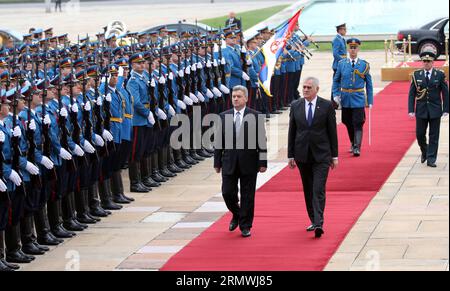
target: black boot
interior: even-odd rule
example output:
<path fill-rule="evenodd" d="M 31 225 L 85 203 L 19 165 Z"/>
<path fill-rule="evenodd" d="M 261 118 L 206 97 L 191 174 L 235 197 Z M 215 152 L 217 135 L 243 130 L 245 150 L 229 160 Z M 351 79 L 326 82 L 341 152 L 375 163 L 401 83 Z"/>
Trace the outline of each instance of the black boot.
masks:
<path fill-rule="evenodd" d="M 72 198 L 73 196 L 74 198 L 74 193 L 72 192 L 64 196 L 62 200 L 63 225 L 65 229 L 69 230 L 70 231 L 82 231 L 86 228 L 80 224 L 75 218 L 76 216 L 74 204 Z"/>
<path fill-rule="evenodd" d="M 99 194 L 98 187 L 98 182 L 96 182 L 88 188 L 88 201 L 90 212 L 91 215 L 95 217 L 106 217 L 111 214 L 111 212 L 102 208 L 100 204 Z"/>
<path fill-rule="evenodd" d="M 0 271 L 12 271 L 17 270 L 21 267 L 19 266 L 14 264 L 8 263 L 5 259 L 5 233 L 4 231 L 0 231 Z"/>
<path fill-rule="evenodd" d="M 122 175 L 122 171 L 120 170 L 112 174 L 117 176 L 116 177 L 116 178 L 118 182 L 118 188 L 119 192 L 123 198 L 131 202 L 133 202 L 136 200 L 132 197 L 129 197 L 125 195 L 124 187 L 123 182 Z"/>
<path fill-rule="evenodd" d="M 361 147 L 362 143 L 363 131 L 361 130 L 357 130 L 356 132 L 355 130 L 355 135 L 354 140 L 355 144 L 354 147 L 353 154 L 355 157 L 359 157 L 361 154 Z"/>
<path fill-rule="evenodd" d="M 98 220 L 90 216 L 88 204 L 88 189 L 83 189 L 79 192 L 75 194 L 76 198 L 77 220 L 81 223 L 90 224 L 94 224 L 98 222 Z"/>
<path fill-rule="evenodd" d="M 183 159 L 183 157 L 182 150 L 173 150 L 175 164 L 180 168 L 182 169 L 186 169 L 191 168 L 191 165 L 187 164 Z"/>
<path fill-rule="evenodd" d="M 109 210 L 118 210 L 122 209 L 122 206 L 117 204 L 113 202 L 112 197 L 111 188 L 109 179 L 107 179 L 102 181 L 99 185 L 99 196 L 100 194 L 102 208 Z"/>
<path fill-rule="evenodd" d="M 32 218 L 32 214 L 30 215 L 26 215 L 21 219 L 20 228 L 21 234 L 22 250 L 25 254 L 32 255 L 41 255 L 45 254 L 45 251 L 41 249 L 36 245 L 35 246 L 34 241 L 33 234 L 34 226 Z"/>
<path fill-rule="evenodd" d="M 153 181 L 152 174 L 152 160 L 151 156 L 142 159 L 141 165 L 142 183 L 148 188 L 158 187 L 161 186 L 161 183 L 154 180 Z"/>
<path fill-rule="evenodd" d="M 57 239 L 50 231 L 50 226 L 48 218 L 47 209 L 46 205 L 43 206 L 43 207 L 36 212 L 34 216 L 37 239 L 37 242 L 42 245 L 54 246 L 58 245 L 64 241 L 61 239 Z"/>
<path fill-rule="evenodd" d="M 63 227 L 62 216 L 62 205 L 61 207 L 62 201 L 60 200 L 56 200 L 58 201 L 49 201 L 47 205 L 48 207 L 48 217 L 51 231 L 54 236 L 59 239 L 70 238 L 76 235 L 75 233 L 67 230 Z"/>
<path fill-rule="evenodd" d="M 28 263 L 32 262 L 35 258 L 34 256 L 30 256 L 23 253 L 21 249 L 20 236 L 20 225 L 18 224 L 14 226 L 8 226 L 5 232 L 6 252 L 6 261 L 13 263 Z"/>
<path fill-rule="evenodd" d="M 159 167 L 161 175 L 162 175 L 167 178 L 172 178 L 177 176 L 176 174 L 171 172 L 167 167 L 168 165 L 168 161 L 167 152 L 166 148 L 161 148 L 163 149 L 158 150 L 158 159 Z"/>
<path fill-rule="evenodd" d="M 168 181 L 168 180 L 166 177 L 162 176 L 159 170 L 159 160 L 158 153 L 156 152 L 151 155 L 152 162 L 151 160 L 152 168 L 152 174 L 151 176 L 154 181 L 161 183 Z"/>
<path fill-rule="evenodd" d="M 124 204 L 129 204 L 131 201 L 125 198 L 123 192 L 119 191 L 122 189 L 120 189 L 121 177 L 120 172 L 113 172 L 111 176 L 111 189 L 113 200 L 115 203 Z M 119 173 L 119 175 L 116 174 Z"/>
<path fill-rule="evenodd" d="M 132 161 L 129 165 L 130 190 L 130 192 L 141 193 L 147 193 L 152 190 L 151 189 L 144 185 L 141 179 L 141 171 L 142 167 L 140 162 Z M 142 163 L 145 163 L 146 159 L 142 159 Z"/>
<path fill-rule="evenodd" d="M 168 162 L 168 167 L 169 171 L 170 171 L 177 174 L 178 173 L 180 173 L 184 171 L 185 170 L 179 167 L 175 164 L 175 160 L 174 156 L 175 156 L 174 150 L 172 150 L 170 146 L 167 148 Z"/>
<path fill-rule="evenodd" d="M 198 155 L 197 150 L 191 150 L 190 153 L 191 153 L 191 157 L 195 160 L 199 161 L 203 161 L 206 159 Z"/>

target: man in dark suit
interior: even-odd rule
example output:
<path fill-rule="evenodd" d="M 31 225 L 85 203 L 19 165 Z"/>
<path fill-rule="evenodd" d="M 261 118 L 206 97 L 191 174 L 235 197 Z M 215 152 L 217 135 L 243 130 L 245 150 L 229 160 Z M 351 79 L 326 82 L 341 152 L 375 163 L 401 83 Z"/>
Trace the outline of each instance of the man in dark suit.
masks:
<path fill-rule="evenodd" d="M 427 166 L 434 168 L 437 167 L 436 164 L 439 142 L 440 128 L 441 118 L 448 116 L 449 110 L 449 94 L 447 80 L 444 72 L 433 68 L 434 62 L 436 55 L 432 52 L 424 52 L 420 54 L 423 63 L 423 69 L 418 70 L 413 73 L 411 85 L 409 93 L 409 114 L 411 118 L 416 118 L 416 130 L 417 140 L 422 153 L 421 160 L 422 163 L 427 162 Z M 426 133 L 429 126 L 429 144 L 427 144 Z"/>
<path fill-rule="evenodd" d="M 322 98 L 317 96 L 319 89 L 319 80 L 313 77 L 308 77 L 303 84 L 303 98 L 293 102 L 291 106 L 288 142 L 288 155 L 290 168 L 294 169 L 296 165 L 299 168 L 302 180 L 307 210 L 312 225 L 307 228 L 307 231 L 315 231 L 315 237 L 320 238 L 323 234 L 324 214 L 326 195 L 326 184 L 330 166 L 333 170 L 338 164 L 338 144 L 335 109 L 331 101 Z"/>
<path fill-rule="evenodd" d="M 230 12 L 229 17 L 226 21 L 225 25 L 228 26 L 235 24 L 236 24 L 238 28 L 242 30 L 242 25 L 241 20 L 236 18 L 236 16 L 235 12 Z"/>
<path fill-rule="evenodd" d="M 229 230 L 233 231 L 239 226 L 243 237 L 250 237 L 254 217 L 255 197 L 257 175 L 259 172 L 264 173 L 267 169 L 267 152 L 265 127 L 265 116 L 256 111 L 246 107 L 248 100 L 248 92 L 246 87 L 242 86 L 237 86 L 233 88 L 232 97 L 233 109 L 224 112 L 220 115 L 221 123 L 216 132 L 216 146 L 214 158 L 214 167 L 217 173 L 222 173 L 222 192 L 224 200 L 233 217 L 229 226 Z M 239 190 L 238 185 L 239 181 L 241 194 L 240 205 L 238 194 Z"/>

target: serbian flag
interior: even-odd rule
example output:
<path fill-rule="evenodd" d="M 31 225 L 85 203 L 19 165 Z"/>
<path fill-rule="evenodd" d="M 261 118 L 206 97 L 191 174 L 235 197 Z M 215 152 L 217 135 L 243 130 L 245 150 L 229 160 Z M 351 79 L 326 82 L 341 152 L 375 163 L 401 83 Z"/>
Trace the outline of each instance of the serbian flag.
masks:
<path fill-rule="evenodd" d="M 264 56 L 265 60 L 263 64 L 259 73 L 259 82 L 261 86 L 268 96 L 272 96 L 270 93 L 270 84 L 272 76 L 274 72 L 277 61 L 280 57 L 286 45 L 287 40 L 289 40 L 294 32 L 294 29 L 297 23 L 300 15 L 304 8 L 301 8 L 291 19 L 282 24 L 271 39 L 267 41 L 265 45 L 262 47 L 261 51 Z"/>

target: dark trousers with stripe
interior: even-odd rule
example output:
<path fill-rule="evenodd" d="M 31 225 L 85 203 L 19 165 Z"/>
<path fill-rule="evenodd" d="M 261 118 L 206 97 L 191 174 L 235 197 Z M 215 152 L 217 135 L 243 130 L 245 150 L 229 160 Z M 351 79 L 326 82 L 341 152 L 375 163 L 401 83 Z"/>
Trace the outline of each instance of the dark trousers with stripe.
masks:
<path fill-rule="evenodd" d="M 430 163 L 435 163 L 437 159 L 438 149 L 439 145 L 440 129 L 441 118 L 437 118 L 433 119 L 427 118 L 429 119 L 416 118 L 416 135 L 418 143 L 423 154 L 427 157 L 427 161 Z M 429 142 L 427 143 L 426 133 L 429 126 Z"/>

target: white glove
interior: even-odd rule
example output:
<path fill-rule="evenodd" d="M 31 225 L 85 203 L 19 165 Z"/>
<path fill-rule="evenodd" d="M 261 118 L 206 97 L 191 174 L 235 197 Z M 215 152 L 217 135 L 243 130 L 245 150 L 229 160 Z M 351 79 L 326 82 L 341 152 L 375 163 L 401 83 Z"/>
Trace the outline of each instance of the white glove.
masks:
<path fill-rule="evenodd" d="M 197 97 L 200 102 L 204 102 L 205 100 L 205 98 L 202 93 L 198 92 L 196 96 L 197 96 Z"/>
<path fill-rule="evenodd" d="M 247 75 L 248 74 L 244 72 L 242 73 L 242 77 L 245 81 L 249 81 L 250 79 L 251 78 Z"/>
<path fill-rule="evenodd" d="M 107 130 L 103 130 L 102 135 L 102 136 L 105 141 L 109 142 L 113 141 L 113 137 L 111 133 Z"/>
<path fill-rule="evenodd" d="M 171 71 L 168 76 L 169 79 L 172 80 L 174 79 L 173 73 Z"/>
<path fill-rule="evenodd" d="M 108 102 L 111 102 L 112 101 L 112 97 L 110 93 L 109 93 L 105 96 L 105 100 Z"/>
<path fill-rule="evenodd" d="M 7 187 L 3 181 L 1 179 L 0 182 L 0 192 L 5 192 L 7 191 Z"/>
<path fill-rule="evenodd" d="M 75 103 L 71 106 L 70 107 L 71 112 L 78 113 L 78 105 Z"/>
<path fill-rule="evenodd" d="M 155 86 L 156 88 L 156 83 L 154 79 L 152 78 L 150 82 L 150 86 L 154 88 Z"/>
<path fill-rule="evenodd" d="M 222 57 L 221 62 L 222 65 L 225 65 L 226 63 L 226 61 L 224 57 Z"/>
<path fill-rule="evenodd" d="M 151 125 L 154 125 L 156 121 L 155 120 L 153 113 L 150 111 L 148 116 L 148 120 Z"/>
<path fill-rule="evenodd" d="M 246 62 L 248 66 L 251 66 L 253 63 L 251 59 L 249 57 Z"/>
<path fill-rule="evenodd" d="M 5 141 L 5 135 L 3 131 L 0 131 L 0 143 L 4 143 Z"/>
<path fill-rule="evenodd" d="M 184 76 L 184 71 L 183 70 L 179 70 L 178 72 L 178 76 L 181 78 L 185 77 Z"/>
<path fill-rule="evenodd" d="M 187 68 L 186 66 L 185 72 L 188 76 L 191 72 L 191 68 L 189 65 Z"/>
<path fill-rule="evenodd" d="M 65 119 L 68 115 L 67 109 L 65 107 L 61 108 L 61 109 L 59 113 L 61 117 L 65 117 Z"/>
<path fill-rule="evenodd" d="M 198 62 L 197 65 L 197 69 L 201 70 L 202 68 L 203 70 L 203 66 L 201 62 Z"/>
<path fill-rule="evenodd" d="M 247 53 L 246 47 L 244 46 L 241 47 L 241 52 L 243 53 Z"/>
<path fill-rule="evenodd" d="M 447 117 L 449 114 L 450 113 L 444 112 L 443 115 L 443 117 Z"/>
<path fill-rule="evenodd" d="M 214 67 L 217 67 L 218 65 L 218 63 L 216 59 L 214 59 L 213 64 Z"/>
<path fill-rule="evenodd" d="M 49 170 L 53 168 L 54 167 L 54 163 L 48 158 L 49 157 L 43 156 L 41 162 L 40 162 L 45 168 Z"/>
<path fill-rule="evenodd" d="M 99 134 L 94 134 L 93 137 L 94 142 L 96 146 L 102 147 L 104 146 L 104 142 L 103 138 L 98 135 Z"/>
<path fill-rule="evenodd" d="M 103 104 L 102 99 L 100 96 L 99 96 L 96 101 L 96 105 L 98 106 L 102 106 L 102 102 Z"/>
<path fill-rule="evenodd" d="M 222 97 L 222 94 L 218 88 L 214 87 L 213 87 L 212 91 L 215 96 L 218 97 Z"/>
<path fill-rule="evenodd" d="M 229 94 L 230 92 L 229 88 L 222 84 L 221 84 L 219 88 L 221 89 L 219 90 L 225 94 Z"/>
<path fill-rule="evenodd" d="M 35 165 L 32 163 L 27 161 L 26 168 L 27 171 L 32 175 L 38 175 L 39 173 L 39 168 Z"/>
<path fill-rule="evenodd" d="M 51 124 L 51 120 L 49 115 L 47 113 L 44 118 L 44 124 L 46 125 L 50 125 Z"/>
<path fill-rule="evenodd" d="M 20 127 L 17 125 L 12 132 L 13 132 L 13 136 L 16 137 L 20 138 L 22 135 Z"/>
<path fill-rule="evenodd" d="M 212 66 L 212 64 L 210 60 L 208 60 L 206 64 L 207 69 L 208 68 L 211 68 Z"/>
<path fill-rule="evenodd" d="M 168 119 L 167 118 L 167 115 L 159 108 L 157 108 L 156 113 L 159 119 L 164 120 Z"/>
<path fill-rule="evenodd" d="M 37 130 L 36 129 L 36 124 L 34 119 L 31 119 L 30 123 L 29 124 L 28 129 L 32 130 L 33 131 Z M 27 122 L 26 124 L 28 124 Z"/>
<path fill-rule="evenodd" d="M 413 113 L 409 113 L 409 117 L 414 118 L 415 117 L 415 113 L 411 112 Z"/>
<path fill-rule="evenodd" d="M 84 106 L 84 110 L 87 111 L 91 111 L 91 104 L 88 100 Z"/>
<path fill-rule="evenodd" d="M 197 69 L 196 64 L 193 64 L 191 67 L 191 71 L 195 72 Z"/>
<path fill-rule="evenodd" d="M 163 85 L 164 84 L 166 83 L 166 78 L 165 80 L 164 76 L 161 76 L 158 81 L 159 81 L 159 83 Z"/>
<path fill-rule="evenodd" d="M 169 105 L 168 110 L 169 115 L 173 117 L 174 115 L 175 117 L 176 113 L 174 109 L 171 105 Z"/>
<path fill-rule="evenodd" d="M 191 106 L 193 105 L 193 100 L 187 96 L 184 95 L 184 99 L 183 100 L 184 104 Z"/>
<path fill-rule="evenodd" d="M 341 105 L 341 97 L 339 96 L 335 96 L 333 99 L 335 103 L 339 106 Z"/>
<path fill-rule="evenodd" d="M 192 93 L 191 92 L 189 96 L 190 98 L 194 103 L 198 103 L 199 101 L 197 97 Z"/>
<path fill-rule="evenodd" d="M 212 93 L 210 89 L 207 88 L 206 95 L 209 99 L 210 99 L 214 98 L 214 94 Z"/>
<path fill-rule="evenodd" d="M 121 77 L 124 75 L 124 71 L 123 67 L 119 66 L 118 72 L 118 76 Z"/>
<path fill-rule="evenodd" d="M 7 178 L 11 181 L 17 186 L 20 186 L 22 182 L 22 180 L 19 175 L 15 170 L 11 170 L 11 173 L 9 177 Z"/>
<path fill-rule="evenodd" d="M 177 107 L 181 109 L 181 110 L 185 110 L 186 108 L 186 104 L 182 101 L 181 100 L 177 100 Z"/>
<path fill-rule="evenodd" d="M 373 108 L 373 104 L 369 104 L 369 109 L 372 109 Z"/>
<path fill-rule="evenodd" d="M 81 147 L 76 144 L 75 145 L 75 149 L 74 147 L 73 153 L 77 156 L 81 157 L 84 156 L 84 152 L 81 148 Z"/>
<path fill-rule="evenodd" d="M 66 160 L 70 160 L 72 159 L 72 155 L 66 150 L 67 149 L 61 148 L 59 155 L 62 159 Z"/>
<path fill-rule="evenodd" d="M 95 149 L 86 139 L 83 144 L 83 150 L 89 154 L 91 154 L 95 152 Z"/>

